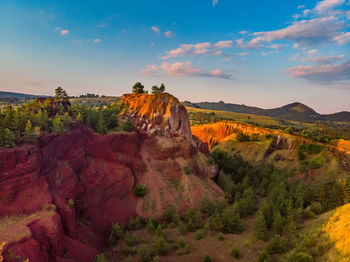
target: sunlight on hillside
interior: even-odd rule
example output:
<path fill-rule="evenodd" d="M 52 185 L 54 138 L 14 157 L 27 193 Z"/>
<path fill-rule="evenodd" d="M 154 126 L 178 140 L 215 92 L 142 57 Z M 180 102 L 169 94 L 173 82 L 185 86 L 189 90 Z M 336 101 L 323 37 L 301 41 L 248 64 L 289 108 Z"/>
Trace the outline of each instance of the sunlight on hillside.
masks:
<path fill-rule="evenodd" d="M 329 234 L 331 241 L 334 241 L 336 249 L 344 256 L 350 256 L 350 203 L 340 207 L 339 207 L 335 213 L 324 227 L 323 230 Z"/>

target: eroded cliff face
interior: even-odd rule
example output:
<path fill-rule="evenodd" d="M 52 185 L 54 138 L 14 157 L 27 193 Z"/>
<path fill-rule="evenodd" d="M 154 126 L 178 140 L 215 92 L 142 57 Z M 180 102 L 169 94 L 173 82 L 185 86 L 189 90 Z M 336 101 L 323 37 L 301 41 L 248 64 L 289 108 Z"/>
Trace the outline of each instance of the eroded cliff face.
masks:
<path fill-rule="evenodd" d="M 220 121 L 220 122 L 208 124 L 193 126 L 191 128 L 193 134 L 204 142 L 208 143 L 210 148 L 220 143 L 221 142 L 236 138 L 237 134 L 241 132 L 248 135 L 255 133 L 259 135 L 263 135 L 273 133 L 266 129 L 260 128 L 252 125 L 230 121 Z"/>
<path fill-rule="evenodd" d="M 187 137 L 187 140 L 192 140 L 191 130 L 186 108 L 181 104 L 177 98 L 167 93 L 158 95 L 148 94 L 127 94 L 123 96 L 123 102 L 127 107 L 126 115 L 131 117 L 137 129 L 141 131 L 145 131 L 150 134 L 158 134 L 162 131 L 167 137 L 182 136 Z"/>
<path fill-rule="evenodd" d="M 173 203 L 180 212 L 191 206 L 196 206 L 203 195 L 215 199 L 222 197 L 223 193 L 219 187 L 207 177 L 215 177 L 215 166 L 208 166 L 205 154 L 201 153 L 189 135 L 189 123 L 182 122 L 188 120 L 175 100 L 175 106 L 157 105 L 156 101 L 152 100 L 157 109 L 158 114 L 165 113 L 165 117 L 151 116 L 147 111 L 142 115 L 134 108 L 132 100 L 128 100 L 133 106 L 129 112 L 134 114 L 133 119 L 138 127 L 138 119 L 149 119 L 147 131 L 142 129 L 131 133 L 116 133 L 105 135 L 97 135 L 90 129 L 80 124 L 73 124 L 72 129 L 63 135 L 53 134 L 41 136 L 38 143 L 7 150 L 0 150 L 0 243 L 6 242 L 3 254 L 6 261 L 15 261 L 19 258 L 37 262 L 46 261 L 92 261 L 97 253 L 104 247 L 112 223 L 119 222 L 123 223 L 136 216 L 159 217 L 164 209 Z M 137 183 L 145 184 L 148 192 L 144 198 L 136 198 L 133 192 L 134 188 Z M 157 136 L 152 130 L 158 128 L 154 124 L 155 119 L 163 119 L 157 124 L 167 131 L 169 136 Z M 190 166 L 193 171 L 189 176 L 183 172 L 184 166 Z"/>

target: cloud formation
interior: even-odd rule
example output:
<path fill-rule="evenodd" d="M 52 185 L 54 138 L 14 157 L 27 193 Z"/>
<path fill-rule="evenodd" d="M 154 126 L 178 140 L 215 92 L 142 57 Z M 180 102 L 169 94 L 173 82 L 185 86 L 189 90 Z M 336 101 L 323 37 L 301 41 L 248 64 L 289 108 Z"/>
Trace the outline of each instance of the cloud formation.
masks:
<path fill-rule="evenodd" d="M 213 3 L 213 7 L 214 6 L 218 4 L 218 0 L 213 0 L 212 5 Z"/>
<path fill-rule="evenodd" d="M 170 31 L 166 31 L 164 34 L 166 37 L 171 38 L 169 37 L 174 37 L 175 35 L 172 31 L 168 30 Z"/>
<path fill-rule="evenodd" d="M 162 56 L 161 59 L 166 60 L 170 58 L 174 58 L 182 56 L 189 56 L 206 55 L 221 56 L 225 56 L 229 55 L 222 52 L 221 49 L 228 48 L 233 46 L 232 40 L 227 40 L 229 41 L 219 41 L 213 44 L 206 42 L 194 44 L 181 44 L 180 47 L 166 52 L 166 55 Z"/>
<path fill-rule="evenodd" d="M 59 27 L 55 27 L 55 31 L 59 31 L 62 36 L 64 36 L 70 33 L 70 31 L 66 29 L 63 29 Z"/>
<path fill-rule="evenodd" d="M 100 43 L 102 40 L 98 38 L 96 38 L 92 41 L 95 43 Z"/>
<path fill-rule="evenodd" d="M 307 57 L 302 59 L 301 61 L 304 62 L 310 62 L 320 64 L 334 64 L 336 62 L 343 60 L 344 56 L 345 55 L 338 55 L 336 56 L 325 56 Z"/>
<path fill-rule="evenodd" d="M 350 32 L 346 32 L 348 33 L 342 33 L 334 37 L 333 39 L 338 42 L 339 45 L 343 45 L 349 42 L 350 42 Z"/>
<path fill-rule="evenodd" d="M 191 62 L 187 61 L 188 62 L 176 62 L 172 63 L 164 62 L 159 66 L 153 65 L 147 65 L 145 69 L 141 71 L 141 75 L 146 76 L 160 76 L 185 77 L 211 77 L 229 79 L 231 78 L 231 75 L 224 73 L 221 69 L 217 69 L 212 71 L 207 72 L 200 68 L 194 67 L 192 66 Z"/>
<path fill-rule="evenodd" d="M 252 34 L 254 38 L 248 42 L 248 46 L 255 46 L 260 45 L 267 42 L 271 42 L 275 40 L 289 40 L 304 46 L 308 46 L 331 41 L 335 37 L 336 37 L 340 29 L 344 28 L 344 23 L 335 17 L 331 16 L 329 17 L 316 18 L 309 20 L 304 20 L 295 22 L 291 25 L 285 28 L 278 30 L 262 32 L 256 32 Z"/>
<path fill-rule="evenodd" d="M 325 64 L 310 66 L 299 66 L 293 67 L 285 71 L 284 72 L 295 78 L 300 78 L 308 80 L 315 81 L 321 83 L 328 83 L 340 81 L 345 80 L 350 80 L 350 61 L 342 63 L 338 64 Z"/>
<path fill-rule="evenodd" d="M 160 30 L 157 26 L 153 26 L 151 27 L 152 31 L 153 31 L 158 34 L 159 34 Z"/>

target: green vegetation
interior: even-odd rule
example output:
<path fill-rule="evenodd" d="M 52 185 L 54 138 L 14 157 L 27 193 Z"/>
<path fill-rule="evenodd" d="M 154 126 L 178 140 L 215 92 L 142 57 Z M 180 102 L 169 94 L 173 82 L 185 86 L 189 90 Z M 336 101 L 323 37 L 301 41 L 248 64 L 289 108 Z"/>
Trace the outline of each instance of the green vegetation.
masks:
<path fill-rule="evenodd" d="M 165 91 L 165 87 L 163 83 L 159 86 L 161 87 L 159 87 L 156 85 L 152 86 L 152 94 L 158 95 L 164 93 Z"/>
<path fill-rule="evenodd" d="M 234 248 L 233 247 L 230 253 L 230 254 L 233 258 L 238 259 L 240 257 L 240 253 L 238 249 L 235 247 Z"/>
<path fill-rule="evenodd" d="M 144 89 L 144 86 L 139 82 L 137 82 L 137 84 L 136 82 L 132 88 L 132 93 L 135 94 L 142 94 L 146 93 Z"/>
<path fill-rule="evenodd" d="M 146 195 L 147 191 L 146 186 L 142 184 L 138 184 L 135 188 L 134 191 L 134 195 L 137 197 L 144 197 Z"/>
<path fill-rule="evenodd" d="M 185 174 L 189 175 L 192 174 L 192 167 L 187 165 L 183 167 L 183 172 L 184 170 Z"/>

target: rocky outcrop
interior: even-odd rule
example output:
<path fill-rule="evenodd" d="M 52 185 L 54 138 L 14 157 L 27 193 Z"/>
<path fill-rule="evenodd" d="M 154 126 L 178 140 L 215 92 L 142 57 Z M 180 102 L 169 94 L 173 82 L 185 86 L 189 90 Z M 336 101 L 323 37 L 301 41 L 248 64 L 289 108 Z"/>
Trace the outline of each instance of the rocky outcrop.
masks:
<path fill-rule="evenodd" d="M 43 135 L 36 144 L 28 145 L 12 149 L 0 150 L 0 243 L 6 242 L 4 252 L 5 261 L 15 262 L 18 258 L 31 261 L 93 261 L 94 257 L 104 246 L 112 223 L 118 222 L 123 223 L 136 216 L 159 217 L 164 209 L 173 203 L 180 213 L 191 206 L 195 206 L 204 195 L 213 199 L 224 196 L 222 190 L 207 177 L 214 177 L 218 170 L 213 166 L 207 165 L 207 156 L 199 151 L 192 139 L 186 112 L 176 99 L 167 94 L 165 98 L 174 101 L 175 105 L 167 105 L 162 99 L 160 105 L 151 102 L 157 109 L 150 112 L 146 109 L 143 114 L 136 110 L 142 97 L 135 96 L 138 102 L 133 103 L 130 97 L 126 100 L 128 105 L 132 105 L 128 110 L 135 124 L 139 128 L 137 132 L 102 135 L 95 134 L 92 130 L 83 125 L 75 123 L 65 135 L 53 134 Z M 146 185 L 147 193 L 144 198 L 135 198 L 133 191 L 138 182 Z M 190 166 L 192 171 L 190 175 L 183 173 L 184 166 Z M 158 135 L 152 130 L 164 130 L 167 135 Z M 141 122 L 148 124 L 145 131 L 142 127 Z"/>
<path fill-rule="evenodd" d="M 147 132 L 149 134 L 155 134 L 164 133 L 167 137 L 183 136 L 190 140 L 192 140 L 191 130 L 186 108 L 180 103 L 178 99 L 167 93 L 158 95 L 148 94 L 125 94 L 123 97 L 123 102 L 127 109 L 124 115 L 131 117 L 135 125 L 138 130 Z"/>
<path fill-rule="evenodd" d="M 256 134 L 260 135 L 264 135 L 273 133 L 269 130 L 261 128 L 248 124 L 230 121 L 221 121 L 216 123 L 193 126 L 191 128 L 193 134 L 205 143 L 208 143 L 209 147 L 210 148 L 226 140 L 235 139 L 238 133 L 243 133 L 249 135 Z"/>

